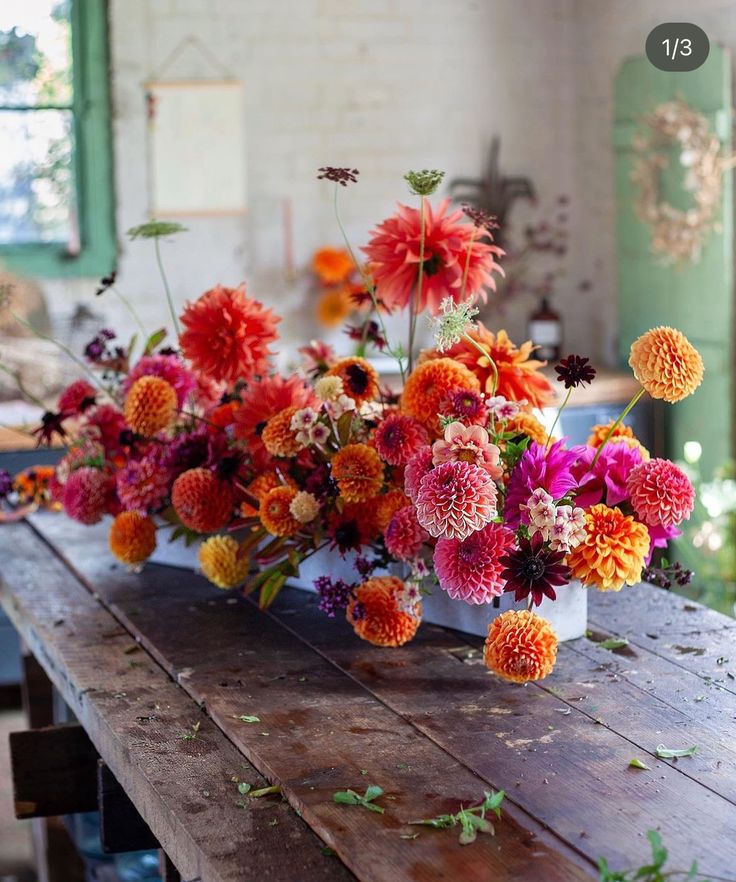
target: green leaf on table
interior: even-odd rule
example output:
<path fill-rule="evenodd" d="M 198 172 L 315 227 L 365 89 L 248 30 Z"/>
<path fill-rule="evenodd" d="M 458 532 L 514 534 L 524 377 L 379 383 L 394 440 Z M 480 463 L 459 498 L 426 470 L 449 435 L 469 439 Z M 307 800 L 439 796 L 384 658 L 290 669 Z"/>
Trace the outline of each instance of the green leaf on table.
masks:
<path fill-rule="evenodd" d="M 359 805 L 371 811 L 383 814 L 385 810 L 380 806 L 375 804 L 374 800 L 383 795 L 384 792 L 382 788 L 376 785 L 370 785 L 363 796 L 350 789 L 333 793 L 334 802 L 347 805 Z"/>
<path fill-rule="evenodd" d="M 624 638 L 613 638 L 613 637 L 604 640 L 598 643 L 598 647 L 608 650 L 615 650 L 629 645 L 628 639 Z"/>
<path fill-rule="evenodd" d="M 251 798 L 259 798 L 270 795 L 281 794 L 281 787 L 278 785 L 271 785 L 259 789 L 253 790 L 249 794 Z"/>
<path fill-rule="evenodd" d="M 242 715 L 234 715 L 234 718 L 242 722 L 252 724 L 261 722 L 260 718 L 255 715 L 248 715 L 244 714 Z"/>
<path fill-rule="evenodd" d="M 251 785 L 246 782 L 242 782 L 237 785 L 238 792 L 243 795 L 249 793 L 251 789 Z"/>
<path fill-rule="evenodd" d="M 495 831 L 493 824 L 485 818 L 486 812 L 492 812 L 500 818 L 500 807 L 506 793 L 502 790 L 497 792 L 485 792 L 483 802 L 476 806 L 461 809 L 455 814 L 447 814 L 434 817 L 410 821 L 409 825 L 421 825 L 441 829 L 448 828 L 459 824 L 461 828 L 459 839 L 460 844 L 466 845 L 475 841 L 478 832 L 494 835 Z"/>
<path fill-rule="evenodd" d="M 650 843 L 652 851 L 652 857 L 653 863 L 656 869 L 661 869 L 664 865 L 667 859 L 668 854 L 667 850 L 663 845 L 660 834 L 654 830 L 647 831 L 647 837 Z"/>
<path fill-rule="evenodd" d="M 648 766 L 642 761 L 637 758 L 632 758 L 629 763 L 629 767 L 645 770 L 650 770 L 650 767 Z"/>
<path fill-rule="evenodd" d="M 138 238 L 158 238 L 168 236 L 187 231 L 187 228 L 176 222 L 172 222 L 160 220 L 151 220 L 146 223 L 130 228 L 126 233 L 132 241 Z"/>
<path fill-rule="evenodd" d="M 667 759 L 693 756 L 697 751 L 697 745 L 680 749 L 672 749 L 665 747 L 662 743 L 656 747 L 655 753 L 658 758 Z"/>

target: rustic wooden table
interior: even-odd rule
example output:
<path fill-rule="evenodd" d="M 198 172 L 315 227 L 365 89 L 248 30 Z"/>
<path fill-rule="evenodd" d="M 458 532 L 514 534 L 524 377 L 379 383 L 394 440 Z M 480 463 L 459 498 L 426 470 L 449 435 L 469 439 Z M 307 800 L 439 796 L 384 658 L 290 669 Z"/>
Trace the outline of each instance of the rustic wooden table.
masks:
<path fill-rule="evenodd" d="M 590 637 L 561 646 L 555 673 L 542 683 L 521 687 L 501 682 L 488 673 L 479 659 L 479 640 L 425 625 L 414 642 L 398 650 L 380 650 L 357 640 L 345 623 L 319 614 L 310 595 L 287 589 L 267 615 L 242 598 L 216 592 L 198 576 L 154 565 L 135 576 L 113 563 L 106 549 L 105 528 L 81 528 L 61 516 L 41 515 L 26 523 L 0 527 L 0 602 L 185 880 L 439 880 L 566 882 L 596 878 L 599 855 L 617 867 L 639 865 L 648 858 L 647 829 L 659 829 L 677 868 L 687 868 L 696 857 L 704 874 L 714 879 L 736 880 L 736 679 L 736 622 L 659 589 L 642 586 L 613 595 L 591 594 Z M 406 823 L 476 803 L 486 790 L 501 788 L 507 792 L 496 834 L 461 847 L 457 829 L 434 830 Z M 333 792 L 349 788 L 362 792 L 371 783 L 383 787 L 385 815 L 334 803 Z M 284 796 L 252 799 L 239 793 L 236 782 L 280 784 Z M 670 747 L 698 746 L 694 757 L 660 760 L 654 753 L 661 742 Z M 614 634 L 628 637 L 629 645 L 611 652 L 599 643 Z M 648 771 L 628 767 L 634 757 L 648 765 Z"/>

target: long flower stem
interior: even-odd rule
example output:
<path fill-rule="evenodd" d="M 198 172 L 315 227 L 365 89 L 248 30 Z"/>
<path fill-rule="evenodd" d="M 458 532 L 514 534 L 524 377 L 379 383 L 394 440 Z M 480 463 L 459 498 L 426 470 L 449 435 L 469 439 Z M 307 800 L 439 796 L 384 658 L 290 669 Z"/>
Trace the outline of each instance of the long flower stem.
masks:
<path fill-rule="evenodd" d="M 590 470 L 594 468 L 599 458 L 602 451 L 612 436 L 615 431 L 629 413 L 644 394 L 645 390 L 642 387 L 633 397 L 609 429 L 602 443 L 598 449 L 591 463 Z"/>
<path fill-rule="evenodd" d="M 568 404 L 572 391 L 572 386 L 567 391 L 565 398 L 562 404 L 559 408 L 555 417 L 555 419 L 549 431 L 546 442 L 545 447 L 549 446 L 555 428 L 563 411 Z"/>
<path fill-rule="evenodd" d="M 425 196 L 420 196 L 420 228 L 419 261 L 417 280 L 416 286 L 412 292 L 410 303 L 410 322 L 408 346 L 409 372 L 411 372 L 413 365 L 414 347 L 417 318 L 421 302 L 424 274 L 425 248 Z"/>
<path fill-rule="evenodd" d="M 111 286 L 112 289 L 116 296 L 126 309 L 129 311 L 142 335 L 144 344 L 148 335 L 140 316 L 130 300 L 118 290 L 115 286 Z"/>
<path fill-rule="evenodd" d="M 154 240 L 155 251 L 157 263 L 164 287 L 171 316 L 175 333 L 178 338 L 180 331 L 177 317 L 170 288 L 164 268 L 160 251 L 159 237 L 155 237 Z"/>
<path fill-rule="evenodd" d="M 338 203 L 339 186 L 336 182 L 334 192 L 333 205 L 335 218 L 347 250 L 357 270 L 370 297 L 380 325 L 383 337 L 386 342 L 386 352 L 397 361 L 403 383 L 405 377 L 405 373 L 402 356 L 391 347 L 388 335 L 378 301 L 374 284 L 358 260 L 340 217 Z"/>
<path fill-rule="evenodd" d="M 495 395 L 498 387 L 498 370 L 494 361 L 489 352 L 476 341 L 466 332 L 461 336 L 476 349 L 489 362 L 492 372 L 493 377 L 492 382 L 492 395 Z"/>

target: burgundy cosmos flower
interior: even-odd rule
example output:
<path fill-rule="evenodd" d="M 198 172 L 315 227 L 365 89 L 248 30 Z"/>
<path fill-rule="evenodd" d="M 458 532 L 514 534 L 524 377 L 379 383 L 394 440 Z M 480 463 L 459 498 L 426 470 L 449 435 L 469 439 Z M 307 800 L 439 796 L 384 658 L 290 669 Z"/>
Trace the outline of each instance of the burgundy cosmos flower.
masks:
<path fill-rule="evenodd" d="M 356 183 L 359 170 L 342 167 L 332 167 L 328 166 L 319 168 L 319 172 L 318 179 L 327 179 L 346 187 L 348 183 Z"/>
<path fill-rule="evenodd" d="M 67 433 L 62 424 L 64 420 L 68 418 L 69 414 L 62 412 L 57 412 L 46 411 L 41 418 L 41 425 L 31 433 L 37 438 L 37 446 L 51 446 L 55 436 L 62 438 L 66 437 Z"/>
<path fill-rule="evenodd" d="M 518 539 L 518 547 L 508 552 L 499 559 L 504 568 L 499 577 L 506 582 L 504 592 L 515 591 L 515 598 L 518 602 L 531 595 L 534 604 L 539 605 L 545 595 L 554 601 L 556 597 L 555 588 L 566 584 L 570 578 L 570 569 L 563 562 L 566 553 L 553 551 L 546 547 L 540 533 L 536 533 L 530 540 L 524 538 Z"/>
<path fill-rule="evenodd" d="M 566 389 L 580 386 L 586 383 L 591 383 L 596 375 L 596 371 L 589 363 L 589 358 L 570 354 L 567 358 L 563 358 L 554 368 L 558 375 L 557 380 L 564 383 Z"/>

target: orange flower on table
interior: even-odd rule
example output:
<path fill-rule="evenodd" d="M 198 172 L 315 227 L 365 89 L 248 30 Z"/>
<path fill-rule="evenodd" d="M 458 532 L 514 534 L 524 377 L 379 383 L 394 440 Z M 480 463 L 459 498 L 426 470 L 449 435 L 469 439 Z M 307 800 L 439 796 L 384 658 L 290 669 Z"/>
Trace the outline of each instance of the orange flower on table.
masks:
<path fill-rule="evenodd" d="M 291 505 L 298 492 L 293 487 L 281 486 L 270 490 L 262 499 L 259 510 L 259 515 L 264 528 L 271 534 L 275 536 L 287 537 L 295 535 L 301 529 L 302 525 L 294 516 L 291 511 Z"/>
<path fill-rule="evenodd" d="M 234 506 L 234 496 L 231 486 L 206 468 L 194 468 L 184 472 L 176 478 L 172 487 L 172 504 L 176 513 L 183 524 L 190 529 L 200 533 L 211 533 L 223 528 L 229 521 L 232 515 Z"/>
<path fill-rule="evenodd" d="M 635 436 L 631 427 L 620 423 L 614 430 L 607 443 L 623 443 L 632 448 L 640 451 L 643 461 L 647 461 L 650 457 L 649 452 Z M 589 437 L 587 441 L 587 445 L 596 449 L 602 445 L 606 438 L 611 427 L 616 421 L 612 420 L 605 424 L 598 424 L 593 426 Z"/>
<path fill-rule="evenodd" d="M 512 682 L 523 683 L 542 679 L 552 672 L 556 659 L 558 639 L 548 620 L 529 610 L 516 611 L 510 610 L 498 616 L 491 622 L 484 648 L 484 660 L 487 667 L 499 676 Z"/>
<path fill-rule="evenodd" d="M 443 402 L 451 392 L 464 389 L 472 391 L 480 391 L 480 383 L 476 376 L 465 366 L 452 358 L 444 357 L 425 361 L 418 365 L 407 378 L 400 401 L 400 408 L 402 412 L 414 418 L 421 424 L 435 437 L 442 434 L 439 416 Z"/>
<path fill-rule="evenodd" d="M 178 341 L 184 355 L 196 370 L 212 379 L 234 383 L 239 380 L 250 381 L 256 376 L 268 374 L 270 354 L 269 345 L 277 339 L 276 325 L 281 320 L 258 301 L 247 297 L 244 284 L 237 288 L 229 288 L 219 285 L 205 293 L 196 301 L 187 305 L 181 317 L 184 328 Z"/>
<path fill-rule="evenodd" d="M 704 366 L 700 354 L 681 332 L 669 327 L 658 327 L 648 331 L 637 339 L 631 346 L 629 362 L 636 378 L 653 398 L 662 399 L 670 403 L 675 403 L 692 394 L 702 381 L 704 372 Z"/>
<path fill-rule="evenodd" d="M 365 359 L 358 357 L 341 358 L 326 372 L 325 376 L 332 377 L 339 377 L 343 382 L 343 390 L 345 395 L 355 400 L 357 407 L 366 402 L 376 399 L 379 393 L 378 374 L 375 368 Z"/>
<path fill-rule="evenodd" d="M 340 326 L 353 310 L 350 294 L 350 288 L 341 285 L 328 287 L 322 291 L 317 300 L 315 309 L 318 322 L 328 328 L 334 328 Z"/>
<path fill-rule="evenodd" d="M 407 588 L 400 578 L 392 576 L 370 578 L 357 588 L 347 608 L 346 615 L 356 634 L 362 639 L 374 645 L 388 647 L 401 646 L 413 638 L 421 621 L 421 603 L 417 600 L 410 600 L 407 596 Z"/>
<path fill-rule="evenodd" d="M 344 248 L 324 247 L 315 252 L 312 259 L 312 269 L 324 285 L 334 285 L 346 281 L 355 269 L 355 265 L 348 251 Z"/>
<path fill-rule="evenodd" d="M 135 511 L 124 511 L 116 516 L 111 526 L 108 539 L 110 548 L 114 556 L 123 563 L 130 566 L 136 566 L 141 564 L 150 557 L 156 547 L 156 525 L 150 518 Z"/>
<path fill-rule="evenodd" d="M 140 435 L 149 436 L 169 427 L 176 417 L 178 399 L 175 389 L 164 379 L 151 375 L 146 375 L 135 381 L 126 395 L 124 406 L 125 421 L 132 430 Z"/>
<path fill-rule="evenodd" d="M 267 451 L 274 457 L 293 457 L 305 446 L 296 439 L 296 431 L 291 428 L 291 422 L 294 415 L 300 408 L 292 406 L 285 409 L 268 420 L 261 434 L 261 439 Z"/>
<path fill-rule="evenodd" d="M 51 466 L 35 466 L 24 469 L 13 477 L 13 489 L 18 495 L 20 502 L 25 504 L 30 503 L 41 505 L 49 502 L 52 484 L 55 477 L 55 468 Z M 59 508 L 59 502 L 54 502 L 52 507 Z"/>
<path fill-rule="evenodd" d="M 232 536 L 222 535 L 216 535 L 209 538 L 201 545 L 198 556 L 199 562 L 204 576 L 215 586 L 224 590 L 233 588 L 245 581 L 249 571 L 250 560 L 246 554 L 240 554 L 240 548 L 238 543 Z"/>
<path fill-rule="evenodd" d="M 626 515 L 618 508 L 610 508 L 602 503 L 587 509 L 585 516 L 585 539 L 568 554 L 567 561 L 572 577 L 603 591 L 619 591 L 625 585 L 633 585 L 640 581 L 642 572 L 650 545 L 650 535 L 645 525 Z"/>
<path fill-rule="evenodd" d="M 498 371 L 498 384 L 495 393 L 515 402 L 526 401 L 528 407 L 544 408 L 556 401 L 553 385 L 539 370 L 547 363 L 530 358 L 535 348 L 529 340 L 518 347 L 509 339 L 506 331 L 500 329 L 496 335 L 478 321 L 474 329 L 469 330 L 468 335 L 492 356 Z M 494 375 L 488 358 L 481 355 L 477 348 L 463 339 L 442 355 L 455 359 L 473 371 L 485 392 L 492 393 Z M 439 352 L 432 350 L 424 355 L 428 358 L 438 358 Z"/>
<path fill-rule="evenodd" d="M 363 502 L 377 495 L 383 483 L 384 467 L 376 450 L 363 443 L 345 445 L 333 458 L 331 464 L 331 476 L 337 483 L 341 496 L 348 502 Z"/>

